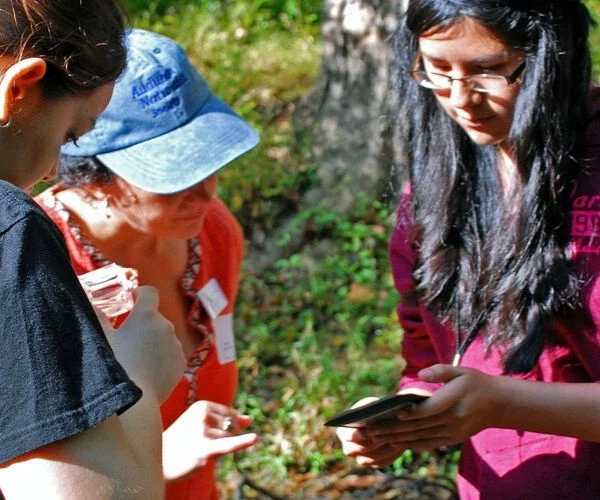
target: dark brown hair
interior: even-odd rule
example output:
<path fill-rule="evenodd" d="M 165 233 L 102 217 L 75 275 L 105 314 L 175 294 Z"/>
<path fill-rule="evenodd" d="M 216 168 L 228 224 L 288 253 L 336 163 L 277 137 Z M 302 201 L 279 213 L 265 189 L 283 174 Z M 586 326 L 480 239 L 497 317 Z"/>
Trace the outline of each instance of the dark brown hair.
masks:
<path fill-rule="evenodd" d="M 13 57 L 17 60 L 29 57 L 41 57 L 47 62 L 48 70 L 43 80 L 44 90 L 48 97 L 59 97 L 69 93 L 86 94 L 104 84 L 114 82 L 124 69 L 126 57 L 126 51 L 123 45 L 124 17 L 119 0 L 0 0 L 0 55 Z"/>

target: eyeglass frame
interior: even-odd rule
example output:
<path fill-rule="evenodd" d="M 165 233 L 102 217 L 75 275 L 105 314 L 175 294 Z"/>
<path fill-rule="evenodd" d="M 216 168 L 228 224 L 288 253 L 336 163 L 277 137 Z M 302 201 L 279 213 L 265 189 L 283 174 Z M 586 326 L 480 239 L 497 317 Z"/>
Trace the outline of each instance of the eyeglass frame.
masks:
<path fill-rule="evenodd" d="M 526 66 L 526 62 L 524 59 L 510 75 L 491 74 L 485 73 L 470 75 L 463 77 L 452 77 L 443 74 L 432 72 L 428 72 L 424 69 L 415 69 L 408 71 L 409 75 L 414 79 L 419 86 L 432 90 L 450 90 L 455 81 L 463 81 L 471 91 L 482 93 L 492 93 L 496 90 L 501 90 L 505 87 L 500 87 L 496 89 L 477 89 L 472 86 L 472 79 L 478 77 L 487 77 L 502 78 L 506 81 L 506 88 L 507 87 L 515 83 L 522 74 Z M 434 85 L 429 78 L 428 75 L 435 75 L 447 79 L 449 83 L 449 87 L 439 87 Z M 424 86 L 415 76 L 415 74 L 423 74 L 427 77 L 426 81 L 430 82 L 433 86 Z M 418 54 L 414 67 L 420 64 L 422 61 L 420 54 Z"/>

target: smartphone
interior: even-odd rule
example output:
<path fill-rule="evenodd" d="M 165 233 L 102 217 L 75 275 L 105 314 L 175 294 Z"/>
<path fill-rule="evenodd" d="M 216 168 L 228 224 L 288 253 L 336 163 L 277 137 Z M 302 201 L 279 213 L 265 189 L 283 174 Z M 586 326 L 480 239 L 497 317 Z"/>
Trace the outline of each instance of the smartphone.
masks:
<path fill-rule="evenodd" d="M 405 406 L 418 403 L 428 398 L 428 396 L 412 394 L 407 394 L 399 395 L 398 394 L 387 396 L 362 406 L 346 410 L 338 414 L 331 419 L 325 422 L 325 426 L 340 427 L 364 427 L 371 424 L 392 418 L 401 409 Z"/>

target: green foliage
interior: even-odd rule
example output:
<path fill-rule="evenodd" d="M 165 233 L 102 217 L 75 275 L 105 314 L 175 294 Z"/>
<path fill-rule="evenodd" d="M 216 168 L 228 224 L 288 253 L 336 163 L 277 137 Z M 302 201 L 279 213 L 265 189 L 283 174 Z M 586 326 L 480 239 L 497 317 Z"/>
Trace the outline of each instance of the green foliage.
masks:
<path fill-rule="evenodd" d="M 600 32 L 597 27 L 591 31 L 590 38 L 590 47 L 594 64 L 593 71 L 593 77 L 595 82 L 600 82 Z M 585 2 L 596 22 L 600 22 L 600 0 L 586 0 Z"/>
<path fill-rule="evenodd" d="M 129 10 L 133 15 L 151 21 L 159 21 L 180 12 L 187 7 L 192 6 L 218 22 L 222 26 L 231 26 L 240 27 L 262 33 L 268 30 L 287 29 L 299 29 L 304 30 L 308 27 L 318 27 L 321 16 L 321 0 L 200 0 L 196 1 L 182 0 L 127 0 L 126 4 Z"/>
<path fill-rule="evenodd" d="M 263 484 L 294 491 L 300 478 L 312 477 L 345 460 L 338 449 L 332 430 L 323 426 L 323 421 L 360 398 L 370 395 L 382 395 L 393 390 L 397 382 L 402 364 L 398 355 L 401 337 L 394 311 L 398 298 L 390 278 L 387 251 L 393 216 L 383 204 L 363 197 L 352 217 L 343 218 L 322 206 L 313 207 L 299 215 L 299 230 L 309 228 L 315 241 L 325 234 L 334 242 L 331 247 L 316 248 L 313 255 L 305 252 L 280 261 L 269 271 L 260 276 L 244 275 L 238 306 L 236 327 L 241 375 L 239 408 L 253 416 L 255 429 L 262 435 L 261 444 L 250 453 L 239 453 L 238 468 Z"/>

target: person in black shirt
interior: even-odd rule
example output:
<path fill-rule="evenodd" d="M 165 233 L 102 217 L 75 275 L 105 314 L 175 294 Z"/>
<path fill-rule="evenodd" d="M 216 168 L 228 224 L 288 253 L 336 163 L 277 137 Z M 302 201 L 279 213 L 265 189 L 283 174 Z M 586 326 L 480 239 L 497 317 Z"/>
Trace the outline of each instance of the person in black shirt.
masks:
<path fill-rule="evenodd" d="M 0 489 L 6 498 L 162 498 L 160 404 L 169 394 L 182 373 L 184 358 L 171 324 L 159 314 L 156 289 L 139 287 L 135 305 L 127 321 L 114 333 L 107 321 L 97 317 L 72 269 L 65 242 L 55 225 L 26 193 L 39 179 L 52 174 L 61 145 L 92 129 L 95 120 L 109 102 L 113 85 L 125 66 L 124 27 L 121 11 L 114 0 L 0 0 L 0 231 Z"/>

